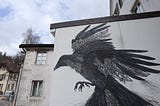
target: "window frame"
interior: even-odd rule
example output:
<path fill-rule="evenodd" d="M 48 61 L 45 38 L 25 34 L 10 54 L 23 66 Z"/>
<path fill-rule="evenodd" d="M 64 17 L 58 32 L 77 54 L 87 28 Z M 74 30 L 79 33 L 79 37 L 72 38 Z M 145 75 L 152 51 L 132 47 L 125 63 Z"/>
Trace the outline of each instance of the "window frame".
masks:
<path fill-rule="evenodd" d="M 3 74 L 3 80 L 7 79 L 6 78 L 6 74 Z"/>
<path fill-rule="evenodd" d="M 136 0 L 131 10 L 131 13 L 137 14 L 138 13 L 143 13 L 144 11 L 142 4 L 139 0 Z"/>
<path fill-rule="evenodd" d="M 123 5 L 123 3 L 125 1 L 122 0 L 118 0 L 119 6 L 121 9 Z"/>
<path fill-rule="evenodd" d="M 37 65 L 45 65 L 47 61 L 47 51 L 37 51 L 35 63 Z M 41 54 L 43 56 L 38 56 Z M 45 57 L 44 55 L 45 53 Z M 43 58 L 44 58 L 44 59 L 43 60 Z"/>
<path fill-rule="evenodd" d="M 42 80 L 32 80 L 31 85 L 31 89 L 30 96 L 33 97 L 42 97 L 43 93 L 43 91 L 44 81 Z M 35 85 L 36 88 L 34 88 Z M 36 89 L 36 91 L 33 90 Z M 37 83 L 36 85 L 34 84 Z M 41 86 L 41 88 L 39 87 Z M 41 85 L 40 84 L 41 82 Z M 35 92 L 37 93 L 34 93 Z"/>
<path fill-rule="evenodd" d="M 118 16 L 120 14 L 120 10 L 118 4 L 117 2 L 114 10 L 114 16 Z"/>
<path fill-rule="evenodd" d="M 9 79 L 12 80 L 13 74 L 14 73 L 10 73 L 9 75 Z"/>
<path fill-rule="evenodd" d="M 10 86 L 12 85 L 8 84 L 7 83 L 7 88 L 5 89 L 10 90 Z"/>
<path fill-rule="evenodd" d="M 0 90 L 1 92 L 3 88 L 3 84 L 0 84 Z"/>
<path fill-rule="evenodd" d="M 11 86 L 10 90 L 14 90 L 14 84 L 11 84 Z"/>
<path fill-rule="evenodd" d="M 6 76 L 6 74 L 0 74 L 0 81 L 1 81 L 5 80 Z"/>

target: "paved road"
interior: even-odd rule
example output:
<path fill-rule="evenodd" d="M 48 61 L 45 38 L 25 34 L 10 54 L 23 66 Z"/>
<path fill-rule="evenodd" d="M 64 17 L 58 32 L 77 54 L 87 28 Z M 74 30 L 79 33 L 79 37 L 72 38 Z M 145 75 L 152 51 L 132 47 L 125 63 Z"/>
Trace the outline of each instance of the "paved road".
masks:
<path fill-rule="evenodd" d="M 0 106 L 10 106 L 10 103 L 9 102 L 0 100 Z"/>

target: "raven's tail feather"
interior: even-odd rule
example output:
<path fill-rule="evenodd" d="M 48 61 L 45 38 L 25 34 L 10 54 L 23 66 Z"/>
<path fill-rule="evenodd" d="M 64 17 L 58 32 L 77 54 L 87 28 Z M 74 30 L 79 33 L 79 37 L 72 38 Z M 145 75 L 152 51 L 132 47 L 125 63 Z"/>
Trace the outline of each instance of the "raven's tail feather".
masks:
<path fill-rule="evenodd" d="M 154 106 L 146 100 L 132 92 L 115 80 L 112 76 L 108 76 L 107 78 L 107 82 L 106 89 L 103 91 L 99 89 L 96 86 L 94 91 L 93 93 L 89 99 L 87 101 L 85 105 L 86 106 Z"/>
<path fill-rule="evenodd" d="M 92 95 L 88 100 L 85 105 L 86 106 L 120 106 L 118 102 L 110 92 L 109 90 L 105 89 L 105 91 L 102 91 L 96 87 L 93 94 Z"/>
<path fill-rule="evenodd" d="M 153 106 L 152 104 L 145 100 L 141 97 L 132 92 L 122 85 L 115 80 L 112 76 L 108 76 L 107 79 L 107 84 L 108 82 L 107 87 L 107 88 L 116 99 L 117 99 L 120 106 Z"/>
<path fill-rule="evenodd" d="M 86 106 L 107 106 L 106 103 L 107 105 L 106 101 L 105 92 L 101 91 L 97 88 L 96 87 L 93 93 L 89 99 L 87 101 L 85 105 Z"/>

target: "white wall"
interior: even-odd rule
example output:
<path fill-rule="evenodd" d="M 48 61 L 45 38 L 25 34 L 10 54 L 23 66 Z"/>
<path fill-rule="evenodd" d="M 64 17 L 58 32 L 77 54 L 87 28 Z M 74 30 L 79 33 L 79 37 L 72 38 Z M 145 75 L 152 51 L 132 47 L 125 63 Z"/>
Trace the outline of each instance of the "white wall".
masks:
<path fill-rule="evenodd" d="M 91 87 L 90 89 L 88 88 L 84 89 L 84 91 L 82 93 L 77 91 L 77 92 L 74 91 L 74 87 L 76 82 L 81 81 L 82 81 L 86 80 L 72 69 L 69 67 L 63 67 L 58 69 L 52 73 L 53 75 L 53 79 L 51 95 L 51 101 L 50 106 L 79 106 L 79 104 L 83 104 L 88 97 L 89 97 L 93 90 Z M 71 42 L 72 38 L 74 38 L 77 33 L 85 27 L 83 26 L 79 26 L 77 27 L 73 27 L 57 29 L 56 31 L 54 53 L 54 66 L 55 66 L 57 62 L 60 57 L 61 56 L 65 54 L 71 54 L 72 52 L 71 46 Z"/>
<path fill-rule="evenodd" d="M 155 11 L 160 11 L 160 0 L 140 0 L 143 6 L 144 10 L 144 12 Z"/>
<path fill-rule="evenodd" d="M 160 18 L 145 18 L 147 19 L 132 20 L 128 21 L 114 22 L 108 23 L 111 25 L 110 29 L 111 37 L 113 40 L 113 44 L 118 48 L 142 49 L 148 50 L 150 50 L 149 51 L 148 55 L 153 56 L 157 58 L 156 62 L 160 62 L 160 55 L 159 57 L 160 51 L 159 47 L 160 43 L 160 35 L 159 37 L 160 31 Z M 94 88 L 84 88 L 84 92 L 76 92 L 73 90 L 76 82 L 81 80 L 81 81 L 85 80 L 84 78 L 69 67 L 62 67 L 52 72 L 53 76 L 52 81 L 52 86 L 50 102 L 50 106 L 80 106 L 80 104 L 84 104 L 85 102 L 89 97 L 92 93 Z M 54 63 L 53 61 L 54 67 L 60 57 L 61 56 L 65 54 L 70 54 L 72 53 L 71 44 L 71 40 L 75 37 L 77 33 L 83 29 L 86 25 L 82 25 L 84 26 L 68 27 L 64 28 L 56 29 L 55 41 L 54 58 Z M 156 89 L 149 89 L 151 88 L 144 86 L 147 84 L 141 84 L 143 83 L 137 81 L 133 81 L 133 82 L 124 84 L 128 87 L 128 88 L 139 94 L 148 98 L 151 99 L 149 96 L 153 97 L 156 100 L 160 102 L 160 96 L 159 98 L 160 93 L 159 89 L 155 88 Z M 160 86 L 160 76 L 159 74 L 157 75 L 150 75 L 147 79 L 149 82 L 153 82 L 152 85 L 158 85 L 159 88 Z"/>
<path fill-rule="evenodd" d="M 149 52 L 145 54 L 151 56 L 152 56 L 156 58 L 155 62 L 159 62 L 160 64 L 160 46 L 159 48 L 160 42 L 159 43 L 160 39 L 160 18 L 150 18 L 146 19 L 142 19 L 130 21 L 126 21 L 120 22 L 120 26 L 123 39 L 124 43 L 124 48 L 142 49 L 150 51 Z M 153 89 L 149 89 L 151 88 L 144 86 L 141 82 L 137 83 L 136 81 L 136 85 L 130 84 L 129 87 L 133 90 L 139 94 L 141 94 L 148 97 L 150 96 L 156 100 L 160 102 L 160 90 L 159 92 L 160 87 L 160 74 L 153 74 L 149 76 L 146 79 L 154 85 L 158 86 L 159 88 Z M 158 66 L 153 68 L 160 69 L 160 67 Z"/>
<path fill-rule="evenodd" d="M 149 12 L 156 11 L 160 11 L 160 5 L 159 7 L 160 3 L 160 0 L 138 0 L 141 2 L 142 6 L 143 12 Z M 133 7 L 135 2 L 137 1 L 135 0 L 123 0 L 123 5 L 121 9 L 120 7 L 120 15 L 129 14 L 131 14 L 131 11 Z M 116 2 L 118 2 L 118 0 L 110 0 L 111 4 L 110 8 L 111 14 L 112 15 L 114 13 Z"/>

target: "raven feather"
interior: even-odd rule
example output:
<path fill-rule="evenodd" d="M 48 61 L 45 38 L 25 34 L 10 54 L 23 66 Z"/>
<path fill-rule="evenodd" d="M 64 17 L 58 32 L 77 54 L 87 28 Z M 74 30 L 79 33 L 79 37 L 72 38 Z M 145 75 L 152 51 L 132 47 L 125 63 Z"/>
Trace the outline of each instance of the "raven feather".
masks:
<path fill-rule="evenodd" d="M 92 95 L 87 101 L 85 106 L 106 106 L 110 105 L 115 106 L 151 106 L 153 105 L 146 100 L 129 90 L 124 86 L 119 83 L 115 78 L 121 79 L 119 80 L 122 81 L 131 81 L 131 78 L 136 80 L 145 81 L 144 77 L 146 77 L 152 73 L 160 73 L 160 71 L 149 67 L 147 66 L 155 66 L 160 65 L 159 63 L 150 62 L 150 60 L 155 60 L 155 58 L 141 54 L 139 53 L 143 53 L 148 52 L 147 50 L 143 50 L 123 49 L 117 49 L 113 46 L 110 38 L 108 38 L 110 34 L 107 34 L 109 26 L 106 26 L 106 24 L 101 24 L 97 26 L 90 29 L 89 29 L 91 25 L 89 25 L 79 32 L 76 37 L 72 41 L 72 48 L 74 52 L 73 53 L 69 55 L 65 55 L 61 56 L 57 63 L 55 67 L 55 70 L 63 66 L 69 66 L 74 69 L 86 79 L 90 81 L 92 87 L 94 84 L 95 88 L 94 92 Z M 104 33 L 99 33 L 99 32 L 107 31 Z M 88 83 L 84 84 L 88 86 Z M 79 89 L 82 89 L 82 85 L 81 88 Z"/>

